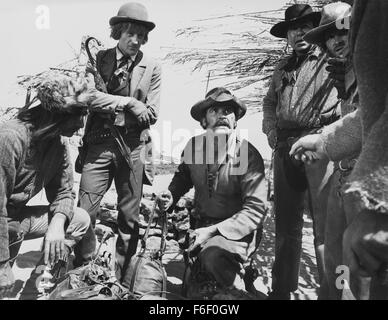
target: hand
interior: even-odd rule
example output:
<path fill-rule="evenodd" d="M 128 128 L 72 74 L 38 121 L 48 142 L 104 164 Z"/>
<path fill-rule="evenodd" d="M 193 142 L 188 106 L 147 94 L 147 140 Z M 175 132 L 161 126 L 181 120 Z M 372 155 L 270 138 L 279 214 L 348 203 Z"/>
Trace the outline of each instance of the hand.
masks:
<path fill-rule="evenodd" d="M 131 112 L 138 120 L 138 121 L 140 125 L 145 127 L 150 125 L 151 121 L 151 117 L 145 104 L 142 102 L 133 97 L 125 97 L 125 101 L 124 110 Z"/>
<path fill-rule="evenodd" d="M 344 82 L 345 80 L 345 76 L 347 69 L 347 59 L 345 58 L 332 58 L 328 60 L 328 65 L 326 69 L 329 73 L 329 77 L 337 81 L 341 81 Z"/>
<path fill-rule="evenodd" d="M 357 215 L 345 231 L 343 239 L 344 262 L 349 268 L 351 274 L 362 277 L 379 276 L 387 272 L 388 260 L 388 215 L 366 210 L 357 214 Z"/>
<path fill-rule="evenodd" d="M 146 129 L 142 130 L 142 131 L 140 135 L 140 141 L 146 143 L 148 143 L 150 141 L 151 137 L 150 129 Z"/>
<path fill-rule="evenodd" d="M 296 160 L 300 160 L 308 164 L 310 164 L 317 160 L 326 158 L 327 157 L 326 153 L 324 149 L 324 144 L 322 139 L 319 134 L 310 134 L 312 135 L 307 135 L 299 139 L 293 144 L 289 153 L 291 157 L 293 155 Z"/>
<path fill-rule="evenodd" d="M 267 137 L 269 146 L 273 149 L 276 147 L 277 139 L 276 129 L 271 129 L 268 134 Z"/>
<path fill-rule="evenodd" d="M 5 262 L 7 263 L 0 264 L 0 299 L 2 299 L 8 296 L 11 292 L 13 288 L 15 281 L 13 273 L 10 265 L 9 262 Z"/>
<path fill-rule="evenodd" d="M 162 192 L 157 195 L 156 202 L 160 210 L 163 212 L 167 211 L 169 209 L 173 202 L 173 198 L 171 192 L 168 190 Z"/>
<path fill-rule="evenodd" d="M 218 229 L 215 225 L 207 227 L 201 228 L 196 229 L 192 234 L 193 240 L 195 241 L 191 244 L 190 248 L 190 252 L 196 251 L 195 250 L 195 249 L 203 244 L 218 233 Z"/>
<path fill-rule="evenodd" d="M 65 246 L 65 233 L 64 228 L 66 217 L 62 214 L 59 213 L 54 215 L 49 226 L 48 225 L 48 230 L 45 236 L 44 249 L 44 263 L 46 264 L 50 263 L 52 265 L 62 258 L 67 252 Z"/>
<path fill-rule="evenodd" d="M 148 111 L 149 110 L 144 110 L 144 111 L 140 113 L 137 117 L 139 124 L 143 127 L 149 127 L 151 123 L 151 117 Z"/>

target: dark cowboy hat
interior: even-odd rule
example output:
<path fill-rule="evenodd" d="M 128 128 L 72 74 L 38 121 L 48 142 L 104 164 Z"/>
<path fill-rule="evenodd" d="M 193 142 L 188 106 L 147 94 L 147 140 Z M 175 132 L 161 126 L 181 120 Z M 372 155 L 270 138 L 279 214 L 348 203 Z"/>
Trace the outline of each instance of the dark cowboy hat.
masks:
<path fill-rule="evenodd" d="M 148 14 L 145 6 L 139 3 L 130 2 L 121 6 L 118 12 L 117 16 L 112 17 L 109 22 L 111 26 L 121 22 L 134 22 L 143 25 L 150 31 L 155 28 L 155 24 L 148 20 Z"/>
<path fill-rule="evenodd" d="M 237 121 L 245 115 L 247 108 L 245 104 L 233 95 L 226 89 L 222 87 L 216 87 L 208 92 L 205 97 L 205 99 L 200 101 L 194 105 L 191 109 L 191 115 L 195 120 L 200 121 L 203 117 L 206 110 L 211 107 L 216 105 L 220 106 L 227 105 L 234 107 Z"/>
<path fill-rule="evenodd" d="M 325 40 L 325 32 L 334 28 L 338 28 L 340 25 L 342 29 L 346 28 L 349 24 L 344 23 L 346 19 L 350 19 L 351 13 L 351 7 L 349 4 L 342 2 L 335 2 L 327 5 L 323 7 L 322 12 L 322 17 L 318 27 L 315 28 L 310 31 L 304 36 L 304 40 L 310 43 L 315 44 L 322 44 Z"/>
<path fill-rule="evenodd" d="M 296 4 L 287 8 L 285 12 L 285 20 L 278 23 L 271 28 L 270 32 L 273 36 L 281 38 L 287 38 L 287 32 L 290 26 L 296 23 L 304 21 L 311 21 L 314 27 L 317 26 L 321 17 L 321 12 L 314 12 L 310 6 L 306 4 Z"/>

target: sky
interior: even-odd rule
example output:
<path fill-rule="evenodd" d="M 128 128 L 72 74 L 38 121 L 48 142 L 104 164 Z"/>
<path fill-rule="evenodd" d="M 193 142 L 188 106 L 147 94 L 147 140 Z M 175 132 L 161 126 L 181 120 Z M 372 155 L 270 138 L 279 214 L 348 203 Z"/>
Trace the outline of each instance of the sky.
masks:
<path fill-rule="evenodd" d="M 17 96 L 14 91 L 18 75 L 34 74 L 76 57 L 75 52 L 79 51 L 81 38 L 85 35 L 93 35 L 102 41 L 107 47 L 114 46 L 115 42 L 109 38 L 109 18 L 117 14 L 118 9 L 125 1 L 109 0 L 13 0 L 0 3 L 0 36 L 3 42 L 3 47 L 0 53 L 0 57 L 2 74 L 0 78 L 0 107 L 21 106 L 24 100 L 24 94 Z M 287 2 L 283 0 L 173 0 L 138 0 L 147 7 L 150 19 L 158 26 L 149 34 L 149 42 L 141 49 L 146 53 L 161 60 L 166 51 L 161 49 L 175 45 L 175 30 L 183 26 L 194 25 L 196 20 L 225 15 L 277 9 L 281 8 Z M 179 150 L 190 135 L 194 135 L 201 126 L 190 117 L 190 109 L 192 105 L 203 98 L 205 93 L 207 71 L 192 72 L 190 67 L 173 66 L 163 63 L 162 93 L 160 115 L 154 130 L 160 141 L 156 148 L 167 154 L 179 155 Z M 261 133 L 261 114 L 255 113 L 248 115 L 239 122 L 239 128 L 246 132 L 247 137 L 259 150 L 265 159 L 271 155 L 265 137 Z"/>

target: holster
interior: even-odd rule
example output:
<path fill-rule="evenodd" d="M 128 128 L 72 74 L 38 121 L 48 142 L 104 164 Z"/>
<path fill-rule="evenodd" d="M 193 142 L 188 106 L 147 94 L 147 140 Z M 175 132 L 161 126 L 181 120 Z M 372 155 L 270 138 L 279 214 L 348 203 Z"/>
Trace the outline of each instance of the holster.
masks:
<path fill-rule="evenodd" d="M 83 140 L 84 141 L 82 146 L 78 147 L 78 155 L 75 161 L 75 172 L 79 173 L 80 175 L 82 172 L 82 171 L 85 161 L 87 153 L 87 143 Z"/>

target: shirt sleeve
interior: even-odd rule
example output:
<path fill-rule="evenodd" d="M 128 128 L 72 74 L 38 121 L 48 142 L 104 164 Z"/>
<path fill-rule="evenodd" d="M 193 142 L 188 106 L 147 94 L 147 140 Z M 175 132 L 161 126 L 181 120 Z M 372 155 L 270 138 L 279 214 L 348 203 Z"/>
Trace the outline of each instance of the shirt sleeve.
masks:
<path fill-rule="evenodd" d="M 91 73 L 87 73 L 88 91 L 88 95 L 89 93 L 94 98 L 89 106 L 89 110 L 94 112 L 107 113 L 111 113 L 113 114 L 119 111 L 122 111 L 125 106 L 129 103 L 132 98 L 123 96 L 109 94 L 101 91 L 97 90 L 96 85 L 96 78 L 95 80 L 96 75 Z"/>
<path fill-rule="evenodd" d="M 61 152 L 63 155 L 62 159 L 63 159 L 58 171 L 49 183 L 45 187 L 46 196 L 49 203 L 49 211 L 54 215 L 60 213 L 66 216 L 69 222 L 72 220 L 74 212 L 74 204 L 75 194 L 73 190 L 73 170 L 72 165 L 70 159 L 70 155 L 67 142 L 63 141 L 61 143 Z"/>
<path fill-rule="evenodd" d="M 181 155 L 181 162 L 177 170 L 174 175 L 172 180 L 168 188 L 171 193 L 173 197 L 173 206 L 178 202 L 180 198 L 188 192 L 193 186 L 193 182 L 191 176 L 190 169 L 186 161 L 191 158 L 190 157 L 192 153 L 192 148 L 191 150 L 193 139 L 190 139 L 186 145 Z"/>
<path fill-rule="evenodd" d="M 266 198 L 266 192 L 264 168 L 264 164 L 262 158 L 257 150 L 252 146 L 247 146 L 248 150 L 248 164 L 246 172 L 239 178 L 240 182 L 241 192 L 243 202 L 242 209 L 231 217 L 217 224 L 218 231 L 226 238 L 232 240 L 239 240 L 250 234 L 257 229 L 263 222 L 267 212 L 267 206 L 264 201 Z"/>
<path fill-rule="evenodd" d="M 151 80 L 150 89 L 147 95 L 146 103 L 147 109 L 149 113 L 151 116 L 151 125 L 155 124 L 156 123 L 159 112 L 160 104 L 161 84 L 161 80 L 162 72 L 161 67 L 159 63 L 156 63 L 154 69 Z"/>
<path fill-rule="evenodd" d="M 278 97 L 276 91 L 277 84 L 279 80 L 280 72 L 278 68 L 276 68 L 272 76 L 269 88 L 266 95 L 263 100 L 263 114 L 262 131 L 267 135 L 271 130 L 276 128 L 277 117 L 276 114 L 276 110 L 278 102 Z"/>
<path fill-rule="evenodd" d="M 8 217 L 7 207 L 7 203 L 14 189 L 17 170 L 22 154 L 23 147 L 20 140 L 13 138 L 8 134 L 3 134 L 0 140 L 0 155 L 1 153 L 0 162 L 0 263 L 7 261 L 9 258 L 9 241 L 7 217 Z"/>
<path fill-rule="evenodd" d="M 94 98 L 89 107 L 90 111 L 106 113 L 116 113 L 124 109 L 132 112 L 135 116 L 139 116 L 143 112 L 147 111 L 150 116 L 150 124 L 152 125 L 156 123 L 159 111 L 160 103 L 161 81 L 161 67 L 159 63 L 155 63 L 152 67 L 152 72 L 149 89 L 144 102 L 133 97 L 114 95 L 103 92 L 96 89 L 96 82 L 98 75 L 90 73 L 87 74 L 88 86 L 88 93 L 94 96 Z"/>
<path fill-rule="evenodd" d="M 180 198 L 184 195 L 193 187 L 193 183 L 191 177 L 189 168 L 187 164 L 183 162 L 178 166 L 178 167 L 168 188 L 171 193 L 173 197 L 173 203 L 172 207 L 178 202 Z"/>
<path fill-rule="evenodd" d="M 321 136 L 323 140 L 325 151 L 331 161 L 338 161 L 347 158 L 353 158 L 358 156 L 361 150 L 362 142 L 362 128 L 359 108 L 339 120 L 326 127 L 322 130 Z"/>

